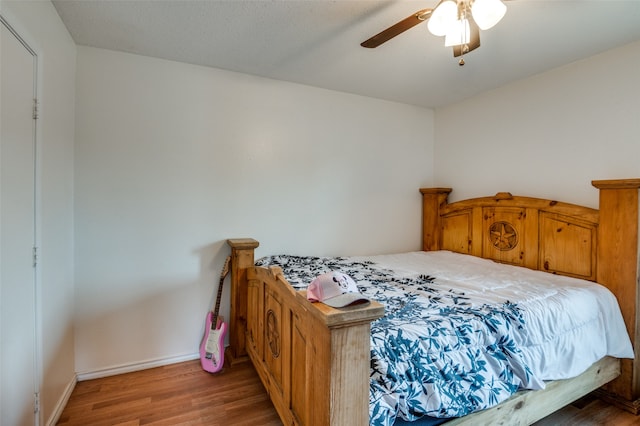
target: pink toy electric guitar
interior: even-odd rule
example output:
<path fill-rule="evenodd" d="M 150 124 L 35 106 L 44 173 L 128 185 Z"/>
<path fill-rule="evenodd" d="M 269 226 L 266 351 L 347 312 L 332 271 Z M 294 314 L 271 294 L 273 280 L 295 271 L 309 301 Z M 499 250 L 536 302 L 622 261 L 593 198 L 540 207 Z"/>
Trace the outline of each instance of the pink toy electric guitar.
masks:
<path fill-rule="evenodd" d="M 204 336 L 200 345 L 200 355 L 201 365 L 204 370 L 208 372 L 213 373 L 220 371 L 224 363 L 224 338 L 226 334 L 227 325 L 222 317 L 218 316 L 224 280 L 229 271 L 229 265 L 231 258 L 227 256 L 220 277 L 216 303 L 214 312 L 209 311 L 207 315 Z"/>

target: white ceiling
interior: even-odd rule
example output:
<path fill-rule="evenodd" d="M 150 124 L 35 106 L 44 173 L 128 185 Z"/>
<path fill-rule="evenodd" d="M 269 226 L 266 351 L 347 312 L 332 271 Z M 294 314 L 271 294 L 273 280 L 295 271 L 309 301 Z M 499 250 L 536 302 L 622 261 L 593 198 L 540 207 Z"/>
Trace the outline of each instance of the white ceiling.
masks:
<path fill-rule="evenodd" d="M 427 107 L 443 106 L 476 94 L 640 39 L 640 0 L 512 0 L 507 2 L 507 14 L 497 26 L 481 33 L 481 47 L 465 56 L 466 66 L 460 67 L 451 50 L 443 46 L 443 39 L 429 34 L 426 24 L 420 24 L 377 48 L 367 49 L 360 46 L 361 42 L 421 9 L 436 6 L 437 0 L 388 1 L 350 0 L 257 0 L 51 0 L 77 44 L 109 49 L 201 65 Z"/>

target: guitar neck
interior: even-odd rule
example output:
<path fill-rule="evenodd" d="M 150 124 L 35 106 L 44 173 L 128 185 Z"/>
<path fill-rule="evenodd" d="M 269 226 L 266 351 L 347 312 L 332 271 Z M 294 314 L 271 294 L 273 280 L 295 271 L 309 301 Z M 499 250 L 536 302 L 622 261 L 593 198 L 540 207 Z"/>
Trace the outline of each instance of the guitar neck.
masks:
<path fill-rule="evenodd" d="M 215 328 L 217 322 L 217 318 L 219 314 L 219 311 L 222 293 L 223 289 L 223 285 L 224 277 L 220 279 L 220 281 L 217 296 L 216 303 L 213 315 L 213 321 L 212 328 Z"/>
<path fill-rule="evenodd" d="M 220 277 L 217 295 L 216 299 L 216 303 L 213 315 L 211 328 L 214 329 L 217 327 L 217 318 L 218 318 L 221 299 L 223 288 L 224 280 L 229 271 L 229 266 L 231 258 L 227 257 L 224 264 Z"/>

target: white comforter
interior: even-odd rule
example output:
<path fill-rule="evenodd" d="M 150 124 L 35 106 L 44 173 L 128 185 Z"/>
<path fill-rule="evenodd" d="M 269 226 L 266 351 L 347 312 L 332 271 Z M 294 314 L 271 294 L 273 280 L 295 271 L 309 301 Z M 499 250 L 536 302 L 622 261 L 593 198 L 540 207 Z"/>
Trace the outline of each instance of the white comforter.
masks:
<path fill-rule="evenodd" d="M 583 372 L 592 364 L 607 355 L 619 358 L 634 358 L 633 349 L 615 296 L 605 287 L 594 282 L 531 270 L 527 268 L 497 263 L 489 260 L 447 251 L 421 252 L 350 258 L 371 260 L 381 267 L 390 269 L 400 276 L 414 276 L 418 274 L 426 274 L 437 277 L 438 284 L 443 287 L 449 286 L 465 293 L 473 304 L 513 302 L 523 309 L 523 315 L 529 332 L 526 340 L 518 343 L 534 376 L 543 380 L 565 379 L 577 376 Z"/>

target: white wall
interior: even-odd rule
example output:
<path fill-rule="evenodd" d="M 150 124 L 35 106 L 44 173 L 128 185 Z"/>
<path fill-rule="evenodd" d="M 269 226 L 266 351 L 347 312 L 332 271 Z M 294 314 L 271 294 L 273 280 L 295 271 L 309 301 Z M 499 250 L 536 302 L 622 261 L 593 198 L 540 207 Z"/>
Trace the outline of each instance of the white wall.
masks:
<path fill-rule="evenodd" d="M 73 324 L 74 304 L 73 268 L 73 161 L 76 46 L 51 3 L 47 1 L 11 1 L 1 0 L 0 11 L 7 20 L 36 51 L 38 56 L 40 117 L 37 127 L 39 150 L 39 163 L 38 230 L 40 250 L 40 267 L 38 271 L 42 349 L 41 420 L 48 421 L 60 407 L 59 403 L 75 380 Z"/>
<path fill-rule="evenodd" d="M 500 191 L 561 200 L 597 207 L 599 192 L 590 184 L 593 179 L 640 178 L 640 42 L 636 42 L 500 88 L 465 101 L 436 111 L 435 177 L 438 185 L 454 187 L 450 200 L 464 199 L 470 196 L 492 195 Z"/>
<path fill-rule="evenodd" d="M 224 240 L 235 237 L 254 237 L 261 242 L 258 255 L 279 253 L 336 254 L 360 254 L 418 249 L 420 245 L 420 196 L 417 188 L 433 183 L 433 111 L 409 106 L 207 68 L 87 47 L 78 47 L 76 139 L 76 365 L 79 373 L 191 356 L 197 352 L 205 315 L 214 298 L 220 269 L 228 250 Z M 228 315 L 228 284 L 224 292 L 223 314 Z"/>

